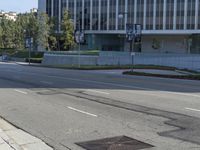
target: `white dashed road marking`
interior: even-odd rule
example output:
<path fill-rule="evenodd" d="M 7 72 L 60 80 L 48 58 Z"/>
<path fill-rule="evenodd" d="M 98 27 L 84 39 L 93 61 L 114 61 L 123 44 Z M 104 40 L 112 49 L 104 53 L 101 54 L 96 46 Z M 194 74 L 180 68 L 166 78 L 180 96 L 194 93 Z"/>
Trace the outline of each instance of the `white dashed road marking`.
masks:
<path fill-rule="evenodd" d="M 200 112 L 200 110 L 199 109 L 189 108 L 184 108 L 187 110 L 193 111 Z"/>
<path fill-rule="evenodd" d="M 81 110 L 68 106 L 67 108 L 77 112 L 85 114 L 90 116 L 97 117 L 99 117 L 97 115 L 87 112 Z"/>
<path fill-rule="evenodd" d="M 19 93 L 25 94 L 25 95 L 29 93 L 16 89 L 13 90 Z"/>
<path fill-rule="evenodd" d="M 103 94 L 109 95 L 111 93 L 104 92 L 102 91 L 92 90 L 89 89 L 86 91 L 91 92 Z"/>

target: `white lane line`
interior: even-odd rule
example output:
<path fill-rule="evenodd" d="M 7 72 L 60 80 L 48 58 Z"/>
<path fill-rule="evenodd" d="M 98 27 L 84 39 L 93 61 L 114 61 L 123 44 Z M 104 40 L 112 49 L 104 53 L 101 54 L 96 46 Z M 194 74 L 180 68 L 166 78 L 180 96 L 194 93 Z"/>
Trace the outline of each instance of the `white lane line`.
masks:
<path fill-rule="evenodd" d="M 25 95 L 29 93 L 19 90 L 15 89 L 13 90 L 19 93 L 25 94 Z"/>
<path fill-rule="evenodd" d="M 109 95 L 110 93 L 105 92 L 101 91 L 88 89 L 87 91 L 90 92 L 98 93 L 103 94 Z"/>
<path fill-rule="evenodd" d="M 97 117 L 99 117 L 97 115 L 87 112 L 81 110 L 68 106 L 67 108 L 77 112 L 85 114 L 90 116 Z"/>
<path fill-rule="evenodd" d="M 199 109 L 189 108 L 184 108 L 187 110 L 193 111 L 200 112 L 200 110 Z"/>
<path fill-rule="evenodd" d="M 45 84 L 52 85 L 53 83 L 52 82 L 44 81 L 40 81 L 40 82 Z"/>

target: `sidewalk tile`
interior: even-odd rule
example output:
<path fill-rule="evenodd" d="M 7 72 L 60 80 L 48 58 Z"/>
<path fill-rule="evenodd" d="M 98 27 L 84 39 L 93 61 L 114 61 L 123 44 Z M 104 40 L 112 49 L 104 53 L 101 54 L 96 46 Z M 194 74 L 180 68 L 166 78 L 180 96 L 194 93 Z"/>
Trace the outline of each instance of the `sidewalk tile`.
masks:
<path fill-rule="evenodd" d="M 42 142 L 38 143 L 31 144 L 23 145 L 22 144 L 22 148 L 25 150 L 53 150 L 53 149 L 44 143 Z"/>
<path fill-rule="evenodd" d="M 41 140 L 36 138 L 32 136 L 27 133 L 26 133 L 23 131 L 19 129 L 14 130 L 6 131 L 5 133 L 11 138 L 19 145 L 22 145 L 34 143 L 41 142 Z"/>
<path fill-rule="evenodd" d="M 5 142 L 0 136 L 0 144 L 3 144 Z"/>
<path fill-rule="evenodd" d="M 5 143 L 6 144 L 0 144 L 0 150 L 14 150 L 14 149 L 10 147 L 10 146 Z"/>
<path fill-rule="evenodd" d="M 3 131 L 10 130 L 11 130 L 15 129 L 15 127 L 5 121 L 6 120 L 0 119 L 0 129 L 5 130 Z"/>

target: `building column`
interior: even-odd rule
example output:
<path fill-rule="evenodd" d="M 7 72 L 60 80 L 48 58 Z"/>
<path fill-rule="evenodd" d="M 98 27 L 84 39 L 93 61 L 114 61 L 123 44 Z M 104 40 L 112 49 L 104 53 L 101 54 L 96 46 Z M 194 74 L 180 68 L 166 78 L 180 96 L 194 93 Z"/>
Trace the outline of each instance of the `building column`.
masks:
<path fill-rule="evenodd" d="M 110 8 L 110 0 L 107 0 L 107 30 L 109 30 L 109 26 L 110 22 L 109 20 Z"/>
<path fill-rule="evenodd" d="M 118 30 L 119 16 L 119 0 L 116 0 L 116 21 L 115 25 L 116 23 L 115 29 Z"/>
<path fill-rule="evenodd" d="M 81 15 L 82 23 L 82 27 L 81 27 L 84 31 L 84 27 L 85 21 L 84 22 L 85 15 L 85 0 L 82 0 L 82 15 L 81 13 L 82 17 Z"/>
<path fill-rule="evenodd" d="M 188 0 L 185 0 L 184 7 L 184 30 L 188 29 L 187 28 L 187 12 L 188 4 Z"/>
<path fill-rule="evenodd" d="M 163 30 L 166 30 L 166 8 L 167 4 L 166 6 L 166 0 L 164 0 L 163 7 Z"/>
<path fill-rule="evenodd" d="M 66 0 L 66 9 L 69 10 L 69 0 Z"/>
<path fill-rule="evenodd" d="M 99 5 L 99 7 L 98 14 L 99 12 L 98 17 L 98 30 L 101 30 L 101 0 L 98 1 Z"/>
<path fill-rule="evenodd" d="M 144 0 L 144 8 L 143 13 L 144 11 L 143 18 L 143 30 L 146 30 L 146 16 L 147 4 L 147 0 Z"/>
<path fill-rule="evenodd" d="M 126 26 L 128 19 L 128 0 L 125 0 L 125 9 L 124 22 L 124 29 L 126 32 Z"/>
<path fill-rule="evenodd" d="M 74 0 L 74 26 L 76 29 L 77 16 L 77 0 Z"/>
<path fill-rule="evenodd" d="M 92 19 L 93 21 L 92 17 L 93 19 L 92 15 L 93 7 L 92 9 L 93 5 L 93 0 L 90 0 L 90 30 L 92 30 L 92 22 L 93 24 Z"/>
<path fill-rule="evenodd" d="M 176 30 L 176 26 L 177 22 L 176 23 L 177 17 L 177 0 L 174 0 L 174 10 L 173 23 L 173 30 Z"/>
<path fill-rule="evenodd" d="M 39 0 L 38 3 L 38 11 L 41 12 L 47 12 L 47 0 Z"/>
<path fill-rule="evenodd" d="M 195 5 L 195 30 L 199 29 L 198 28 L 198 14 L 199 16 L 198 12 L 199 8 L 200 10 L 199 5 L 199 0 L 196 0 Z"/>
<path fill-rule="evenodd" d="M 153 30 L 156 30 L 156 14 L 157 6 L 156 8 L 157 4 L 157 0 L 154 0 L 153 7 Z"/>
<path fill-rule="evenodd" d="M 51 15 L 53 18 L 54 14 L 54 0 L 51 0 Z"/>
<path fill-rule="evenodd" d="M 134 24 L 136 24 L 137 14 L 137 0 L 134 0 Z"/>
<path fill-rule="evenodd" d="M 59 5 L 58 3 L 59 7 L 59 15 L 58 19 L 59 17 L 59 23 L 58 30 L 60 33 L 61 29 L 61 12 L 62 14 L 61 10 L 62 12 L 61 5 L 61 0 L 59 0 Z"/>

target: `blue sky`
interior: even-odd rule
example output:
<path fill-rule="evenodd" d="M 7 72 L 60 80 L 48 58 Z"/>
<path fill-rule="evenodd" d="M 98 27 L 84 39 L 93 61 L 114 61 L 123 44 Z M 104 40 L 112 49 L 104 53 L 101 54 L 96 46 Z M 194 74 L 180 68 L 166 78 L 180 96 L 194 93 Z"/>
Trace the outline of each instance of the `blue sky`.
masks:
<path fill-rule="evenodd" d="M 38 6 L 37 7 L 38 3 L 38 0 L 0 0 L 0 10 L 9 11 L 14 11 L 19 13 L 20 12 L 24 12 L 28 11 L 32 8 L 37 8 Z"/>

